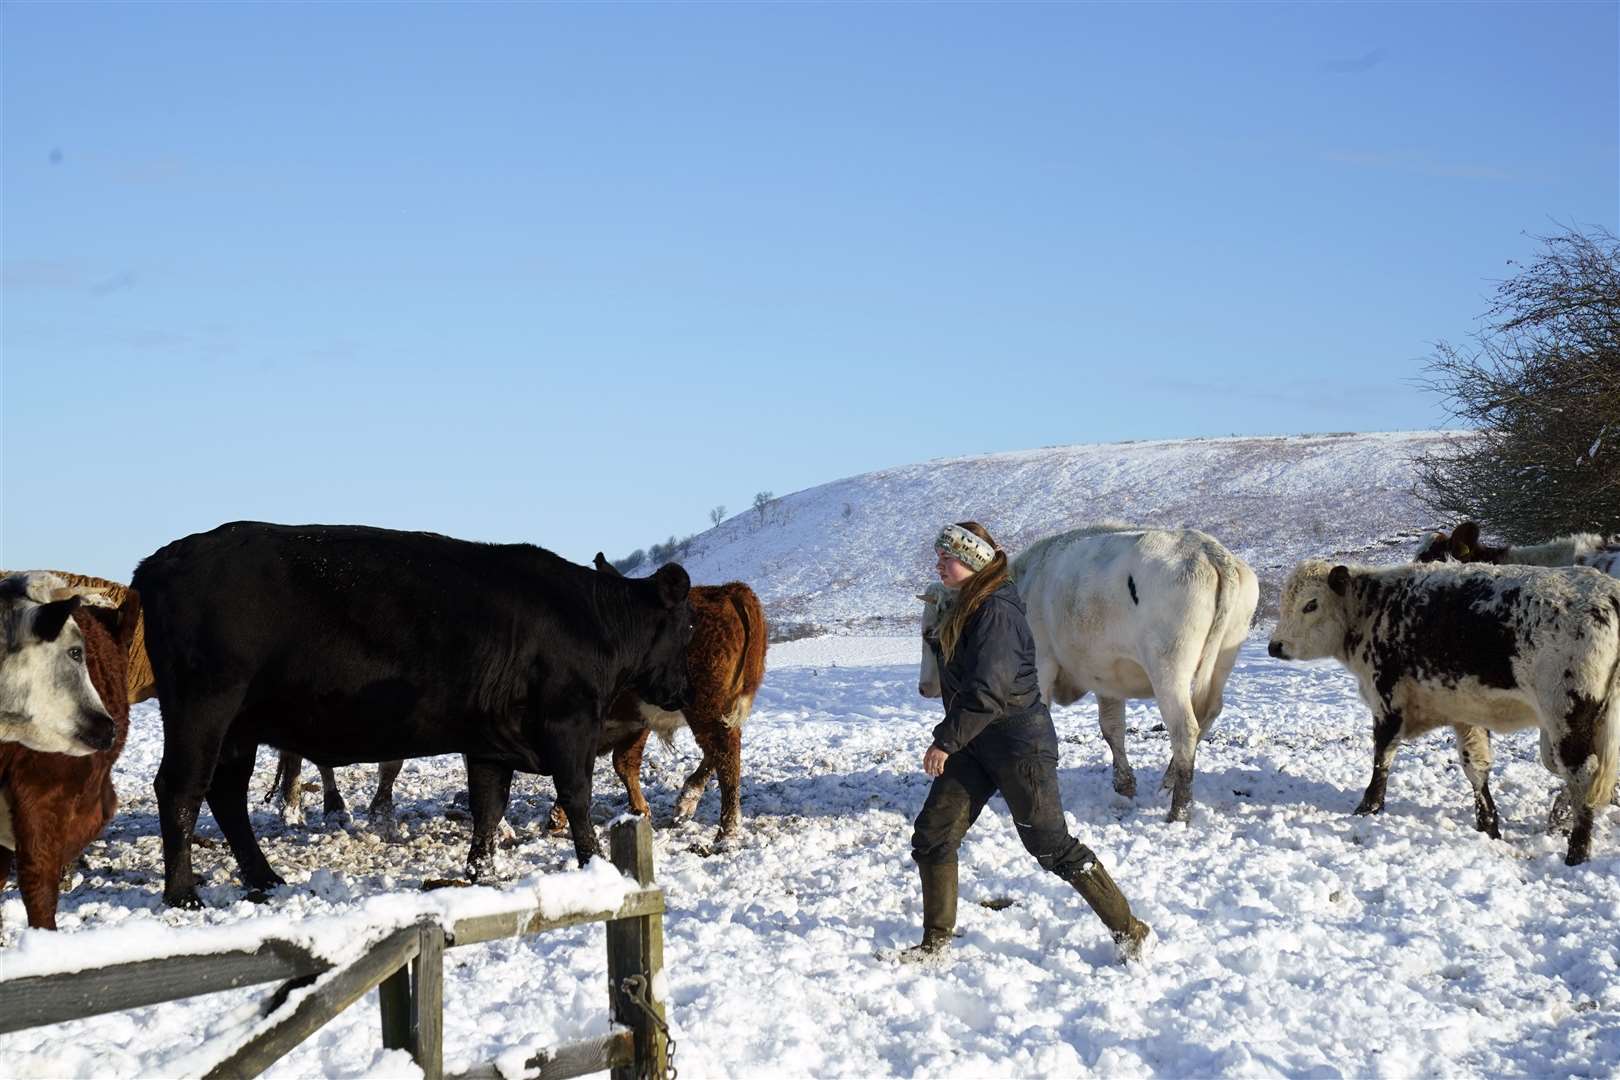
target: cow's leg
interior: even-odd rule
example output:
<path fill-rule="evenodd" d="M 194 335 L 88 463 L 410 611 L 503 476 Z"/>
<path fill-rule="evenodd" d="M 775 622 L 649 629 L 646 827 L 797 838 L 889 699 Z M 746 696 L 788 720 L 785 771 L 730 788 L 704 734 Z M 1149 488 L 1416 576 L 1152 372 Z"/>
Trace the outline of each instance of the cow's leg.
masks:
<path fill-rule="evenodd" d="M 403 767 L 403 760 L 397 759 L 383 762 L 378 765 L 378 785 L 367 811 L 368 823 L 371 829 L 386 840 L 396 841 L 400 838 L 393 795 L 394 784 Z"/>
<path fill-rule="evenodd" d="M 303 761 L 302 757 L 290 751 L 283 751 L 279 754 L 277 770 L 271 793 L 276 803 L 275 810 L 284 824 L 291 827 L 302 826 L 305 822 L 303 810 L 300 777 Z"/>
<path fill-rule="evenodd" d="M 1556 716 L 1559 729 L 1548 738 L 1556 737 L 1556 747 L 1545 747 L 1544 754 L 1556 749 L 1558 773 L 1566 780 L 1572 823 L 1565 861 L 1567 865 L 1579 865 L 1588 860 L 1595 810 L 1598 803 L 1607 801 L 1614 778 L 1613 739 L 1617 736 L 1608 726 L 1620 722 L 1620 703 L 1611 710 L 1608 701 L 1560 685 L 1558 694 L 1542 694 L 1539 704 L 1543 719 L 1543 731 L 1547 731 L 1547 718 Z M 1608 748 L 1610 755 L 1605 769 L 1603 748 Z"/>
<path fill-rule="evenodd" d="M 226 839 L 238 864 L 244 882 L 251 889 L 262 890 L 286 883 L 271 867 L 256 840 L 248 814 L 248 793 L 257 747 L 253 743 L 228 744 L 222 750 L 206 794 L 210 810 Z"/>
<path fill-rule="evenodd" d="M 1460 761 L 1473 790 L 1476 813 L 1476 829 L 1495 839 L 1501 839 L 1498 813 L 1489 789 L 1489 777 L 1493 759 L 1489 736 L 1485 729 L 1465 724 L 1458 724 L 1453 727 Z"/>
<path fill-rule="evenodd" d="M 1565 861 L 1567 865 L 1579 865 L 1588 860 L 1594 817 L 1594 809 L 1584 797 L 1577 796 L 1571 789 L 1571 801 L 1573 809 L 1573 821 Z"/>
<path fill-rule="evenodd" d="M 474 881 L 496 879 L 499 874 L 497 851 L 499 826 L 505 816 L 513 774 L 511 767 L 466 758 L 470 812 L 472 817 L 473 833 L 467 863 L 467 876 Z"/>
<path fill-rule="evenodd" d="M 650 818 L 650 811 L 640 784 L 640 774 L 644 751 L 650 734 L 650 728 L 644 727 L 633 735 L 614 746 L 612 753 L 612 765 L 626 792 L 630 812 Z M 562 814 L 562 824 L 566 828 L 566 813 L 559 805 L 553 804 L 553 823 L 557 815 Z"/>
<path fill-rule="evenodd" d="M 1162 784 L 1171 788 L 1171 805 L 1166 821 L 1188 821 L 1190 814 L 1192 777 L 1200 728 L 1191 701 L 1190 676 L 1196 657 L 1184 663 L 1171 647 L 1144 663 L 1171 741 L 1171 759 Z"/>
<path fill-rule="evenodd" d="M 1547 828 L 1550 833 L 1569 829 L 1571 821 L 1571 806 L 1568 782 L 1560 782 L 1547 812 Z M 1550 736 L 1546 728 L 1542 727 L 1539 733 L 1539 760 L 1543 767 L 1555 776 L 1561 776 L 1561 774 Z"/>
<path fill-rule="evenodd" d="M 242 699 L 239 691 L 191 703 L 181 700 L 163 701 L 164 751 L 154 782 L 154 792 L 158 805 L 165 874 L 164 903 L 170 906 L 202 908 L 192 861 L 192 840 L 200 805 L 211 783 L 226 731 L 234 719 Z"/>
<path fill-rule="evenodd" d="M 55 917 L 64 867 L 61 857 L 61 838 L 51 832 L 53 827 L 59 828 L 66 823 L 60 820 L 59 814 L 63 807 L 51 805 L 48 797 L 34 808 L 44 813 L 13 814 L 12 823 L 18 846 L 16 850 L 18 884 L 23 900 L 29 926 L 38 929 L 57 929 Z"/>
<path fill-rule="evenodd" d="M 1389 712 L 1375 716 L 1374 731 L 1374 762 L 1372 776 L 1361 801 L 1353 812 L 1358 815 L 1380 814 L 1384 806 L 1388 775 L 1398 747 L 1402 718 L 1399 713 Z"/>
<path fill-rule="evenodd" d="M 589 732 L 599 729 L 600 723 L 558 723 L 558 730 L 573 732 L 573 737 L 556 739 L 545 756 L 555 763 L 554 781 L 558 804 L 566 814 L 578 861 L 582 867 L 593 857 L 600 855 L 600 845 L 590 815 L 595 745 Z"/>
<path fill-rule="evenodd" d="M 684 781 L 675 807 L 675 821 L 683 822 L 691 818 L 696 812 L 708 783 L 716 771 L 716 765 L 707 751 L 703 751 L 699 764 Z"/>
<path fill-rule="evenodd" d="M 741 729 L 727 724 L 718 719 L 712 721 L 694 718 L 688 722 L 695 740 L 703 752 L 703 762 L 683 786 L 680 805 L 683 809 L 690 797 L 690 813 L 694 812 L 706 785 L 708 772 L 717 773 L 721 795 L 721 814 L 717 841 L 734 836 L 740 827 L 740 783 Z"/>
<path fill-rule="evenodd" d="M 1113 768 L 1113 787 L 1118 794 L 1131 798 L 1136 797 L 1136 783 L 1134 773 L 1128 761 L 1125 738 L 1125 700 L 1098 695 L 1097 699 L 1099 723 L 1103 737 L 1111 751 Z"/>
<path fill-rule="evenodd" d="M 320 765 L 318 769 L 322 786 L 323 800 L 323 818 L 334 823 L 345 824 L 350 820 L 346 804 L 337 781 L 334 768 L 330 766 Z"/>

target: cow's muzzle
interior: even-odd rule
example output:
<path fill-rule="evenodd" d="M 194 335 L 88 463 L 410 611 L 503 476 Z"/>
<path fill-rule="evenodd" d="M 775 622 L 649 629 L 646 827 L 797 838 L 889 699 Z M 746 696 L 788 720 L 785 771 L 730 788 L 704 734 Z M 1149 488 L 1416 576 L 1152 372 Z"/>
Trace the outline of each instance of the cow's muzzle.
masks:
<path fill-rule="evenodd" d="M 75 732 L 75 739 L 86 747 L 85 753 L 108 750 L 112 747 L 116 733 L 115 725 L 110 716 L 85 710 L 81 710 Z"/>
<path fill-rule="evenodd" d="M 1277 640 L 1271 640 L 1268 646 L 1268 651 L 1269 655 L 1275 658 L 1285 660 L 1289 659 L 1281 641 Z"/>

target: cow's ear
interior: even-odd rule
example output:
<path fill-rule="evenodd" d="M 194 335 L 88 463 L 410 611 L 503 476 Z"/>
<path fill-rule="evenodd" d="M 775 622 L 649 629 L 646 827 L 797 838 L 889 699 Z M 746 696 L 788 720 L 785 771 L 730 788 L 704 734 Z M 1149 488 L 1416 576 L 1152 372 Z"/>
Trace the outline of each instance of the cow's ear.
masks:
<path fill-rule="evenodd" d="M 605 557 L 604 553 L 599 551 L 594 558 L 594 565 L 599 572 L 621 577 L 623 576 Z"/>
<path fill-rule="evenodd" d="M 41 605 L 34 614 L 33 623 L 33 631 L 42 641 L 54 641 L 60 634 L 65 624 L 80 603 L 80 597 L 74 596 L 66 599 Z"/>
<path fill-rule="evenodd" d="M 1453 554 L 1460 559 L 1466 559 L 1479 545 L 1479 527 L 1477 523 L 1470 521 L 1465 521 L 1457 526 L 1451 534 L 1450 547 Z"/>
<path fill-rule="evenodd" d="M 658 588 L 659 598 L 665 607 L 671 608 L 676 606 L 687 599 L 690 589 L 690 579 L 683 567 L 675 563 L 669 563 L 662 566 L 652 577 Z"/>
<path fill-rule="evenodd" d="M 925 604 L 933 603 L 933 599 L 926 593 L 915 594 L 917 599 Z"/>
<path fill-rule="evenodd" d="M 1328 575 L 1328 583 L 1333 592 L 1338 595 L 1343 596 L 1347 590 L 1350 578 L 1350 572 L 1347 566 L 1341 564 L 1334 567 Z"/>
<path fill-rule="evenodd" d="M 110 638 L 116 640 L 118 636 L 120 609 L 107 607 L 95 604 L 83 604 L 79 610 L 79 614 L 89 618 L 99 624 L 107 633 Z M 80 623 L 82 627 L 83 622 L 81 617 Z"/>
<path fill-rule="evenodd" d="M 133 588 L 126 590 L 126 596 L 118 611 L 118 625 L 115 636 L 120 648 L 127 653 L 135 635 L 141 616 L 141 601 L 138 593 Z"/>

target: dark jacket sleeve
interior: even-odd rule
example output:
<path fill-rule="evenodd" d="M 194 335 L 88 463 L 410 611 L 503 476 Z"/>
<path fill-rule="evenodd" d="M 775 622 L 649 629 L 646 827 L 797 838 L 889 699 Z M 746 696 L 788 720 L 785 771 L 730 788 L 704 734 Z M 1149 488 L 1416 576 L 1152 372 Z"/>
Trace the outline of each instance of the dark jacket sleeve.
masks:
<path fill-rule="evenodd" d="M 933 731 L 934 745 L 949 754 L 959 751 L 995 719 L 1005 714 L 1013 683 L 1019 669 L 1020 639 L 1014 621 L 1014 612 L 1000 602 L 987 602 L 974 614 L 958 643 L 952 665 L 956 670 L 958 691 L 948 703 L 946 717 Z"/>

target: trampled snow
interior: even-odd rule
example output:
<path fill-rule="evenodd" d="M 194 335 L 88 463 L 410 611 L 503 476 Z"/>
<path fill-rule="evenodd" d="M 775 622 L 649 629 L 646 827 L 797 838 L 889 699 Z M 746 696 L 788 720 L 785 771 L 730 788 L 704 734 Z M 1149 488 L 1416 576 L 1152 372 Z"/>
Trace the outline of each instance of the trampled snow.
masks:
<path fill-rule="evenodd" d="M 1063 794 L 1073 830 L 1102 856 L 1159 939 L 1145 967 L 1118 967 L 1102 929 L 1077 896 L 1022 851 L 1001 800 L 993 800 L 962 849 L 962 932 L 950 967 L 916 970 L 877 955 L 916 938 L 920 913 L 908 828 L 928 786 L 918 764 L 937 714 L 916 692 L 915 639 L 834 638 L 778 645 L 745 738 L 744 836 L 733 848 L 709 854 L 719 799 L 711 788 L 693 824 L 667 826 L 680 780 L 698 759 L 688 736 L 649 750 L 646 783 L 655 814 L 657 878 L 667 891 L 666 981 L 682 1076 L 807 1075 L 1555 1075 L 1610 1076 L 1620 1061 L 1619 811 L 1602 812 L 1590 864 L 1564 867 L 1564 840 L 1542 828 L 1552 788 L 1528 734 L 1498 739 L 1494 786 L 1505 823 L 1502 842 L 1473 832 L 1471 798 L 1446 734 L 1404 748 L 1381 817 L 1351 816 L 1370 769 L 1370 723 L 1347 675 L 1330 664 L 1286 665 L 1266 657 L 1260 633 L 1245 647 L 1223 715 L 1200 747 L 1192 824 L 1165 824 L 1166 799 L 1151 790 L 1169 755 L 1152 703 L 1131 704 L 1129 748 L 1145 793 L 1134 803 L 1114 795 L 1093 706 L 1058 710 Z M 60 935 L 28 930 L 14 891 L 4 900 L 3 963 L 42 951 L 73 957 L 75 936 L 118 926 L 126 940 L 183 941 L 173 927 L 211 927 L 257 939 L 266 921 L 328 920 L 364 911 L 380 892 L 414 893 L 423 879 L 459 875 L 468 827 L 444 814 L 462 781 L 457 758 L 410 762 L 397 791 L 407 839 L 383 844 L 363 826 L 289 829 L 266 811 L 255 816 L 270 859 L 291 883 L 263 906 L 246 903 L 229 856 L 206 814 L 197 857 L 208 911 L 164 910 L 151 779 L 162 750 L 156 708 L 140 705 L 118 778 L 126 809 L 88 855 L 87 879 L 64 897 Z M 446 975 L 446 1058 L 451 1070 L 607 1030 L 604 930 L 596 925 L 449 951 Z M 170 1075 L 184 1049 L 213 1034 L 268 986 L 0 1036 L 0 1060 L 12 1077 Z M 276 1064 L 269 1076 L 407 1075 L 409 1061 L 382 1053 L 374 994 Z M 570 844 L 543 834 L 548 785 L 531 777 L 516 784 L 512 877 L 573 868 Z M 597 815 L 605 824 L 623 800 L 606 765 L 597 771 Z M 339 770 L 352 802 L 365 800 L 371 769 Z"/>
<path fill-rule="evenodd" d="M 1128 747 L 1143 793 L 1134 801 L 1115 796 L 1092 701 L 1056 711 L 1062 792 L 1072 830 L 1097 851 L 1157 936 L 1147 964 L 1123 967 L 1083 901 L 1021 849 L 1003 801 L 994 798 L 963 844 L 960 934 L 948 967 L 899 966 L 887 954 L 919 937 L 920 902 L 909 829 L 929 784 L 919 765 L 939 708 L 916 693 L 919 644 L 914 635 L 816 637 L 775 645 L 744 741 L 743 835 L 733 846 L 712 850 L 719 796 L 711 785 L 692 823 L 669 824 L 680 782 L 699 760 L 689 734 L 649 746 L 643 778 L 656 821 L 656 874 L 666 892 L 665 985 L 681 1076 L 1613 1076 L 1620 1072 L 1620 809 L 1600 811 L 1589 864 L 1564 866 L 1565 838 L 1544 828 L 1554 780 L 1537 762 L 1533 731 L 1495 739 L 1494 787 L 1505 837 L 1495 842 L 1474 831 L 1472 800 L 1447 731 L 1402 748 L 1381 816 L 1351 815 L 1371 772 L 1371 720 L 1348 675 L 1333 663 L 1285 664 L 1265 656 L 1265 624 L 1247 642 L 1229 686 L 1225 711 L 1199 747 L 1191 824 L 1166 824 L 1167 796 L 1155 790 L 1169 750 L 1152 702 L 1130 703 Z M 381 841 L 363 820 L 290 828 L 256 804 L 253 819 L 270 861 L 290 882 L 262 904 L 249 903 L 211 816 L 202 814 L 196 859 L 206 911 L 165 910 L 153 778 L 163 748 L 157 707 L 135 707 L 129 745 L 115 772 L 123 808 L 61 904 L 59 935 L 29 930 L 14 887 L 0 899 L 0 977 L 192 948 L 201 934 L 238 948 L 274 929 L 330 945 L 332 929 L 392 919 L 484 890 L 419 891 L 424 879 L 460 877 L 470 828 L 452 798 L 464 786 L 458 757 L 410 761 L 398 783 L 403 842 Z M 446 953 L 445 1066 L 452 1072 L 608 1031 L 604 931 L 599 923 Z M 200 1068 L 196 1047 L 239 1031 L 268 985 L 0 1036 L 0 1074 L 22 1077 L 167 1075 Z M 274 1065 L 270 1077 L 414 1075 L 408 1057 L 382 1050 L 374 993 Z M 532 900 L 535 874 L 574 871 L 571 844 L 544 831 L 550 783 L 522 776 L 514 786 L 507 882 Z M 1406 510 L 1380 523 L 1371 510 L 1331 534 L 1404 556 L 1407 550 L 1381 541 L 1421 525 Z M 899 619 L 925 569 L 896 564 L 887 583 L 850 585 L 849 597 L 890 589 Z M 623 795 L 605 760 L 597 768 L 594 816 L 601 827 L 623 810 Z M 365 805 L 375 774 L 363 765 L 338 771 L 350 804 Z M 1353 546 L 1295 536 L 1276 561 Z M 566 890 L 580 904 L 615 886 L 601 876 Z M 739 540 L 731 565 L 771 561 Z M 256 791 L 269 784 L 272 758 L 263 750 Z M 891 544 L 915 524 L 897 512 Z M 815 610 L 831 624 L 844 600 Z M 761 570 L 761 593 L 779 585 Z"/>

